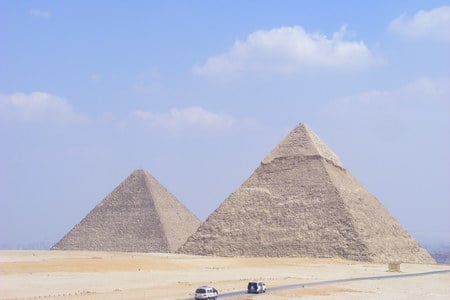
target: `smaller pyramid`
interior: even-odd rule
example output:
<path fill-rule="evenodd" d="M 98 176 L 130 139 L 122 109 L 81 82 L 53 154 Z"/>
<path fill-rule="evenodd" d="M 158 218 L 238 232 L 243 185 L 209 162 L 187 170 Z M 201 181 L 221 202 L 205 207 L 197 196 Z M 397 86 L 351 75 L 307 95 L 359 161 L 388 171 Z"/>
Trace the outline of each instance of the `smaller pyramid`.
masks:
<path fill-rule="evenodd" d="M 104 251 L 140 252 L 157 252 L 166 253 L 175 252 L 200 225 L 199 219 L 194 215 L 152 176 L 146 170 L 136 170 L 116 188 L 103 200 L 78 224 L 57 243 L 53 246 L 51 250 L 81 250 Z"/>

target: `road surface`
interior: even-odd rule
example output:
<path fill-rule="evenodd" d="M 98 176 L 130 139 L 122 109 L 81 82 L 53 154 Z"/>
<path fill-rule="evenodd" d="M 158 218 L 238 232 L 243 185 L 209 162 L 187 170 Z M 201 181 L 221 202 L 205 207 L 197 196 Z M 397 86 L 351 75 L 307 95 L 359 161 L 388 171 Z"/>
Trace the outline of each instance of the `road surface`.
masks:
<path fill-rule="evenodd" d="M 417 273 L 403 274 L 387 275 L 383 276 L 361 277 L 341 279 L 321 281 L 302 283 L 286 285 L 266 289 L 266 293 L 274 292 L 279 291 L 309 287 L 324 285 L 330 285 L 340 283 L 352 282 L 359 281 L 376 280 L 380 280 L 398 278 L 412 277 L 421 276 L 433 275 L 437 274 L 450 273 L 450 270 L 439 270 L 441 271 L 436 271 Z M 247 295 L 247 291 L 246 290 L 240 291 L 223 293 L 219 294 L 218 299 L 233 299 Z M 191 300 L 194 298 L 187 298 L 181 300 Z"/>

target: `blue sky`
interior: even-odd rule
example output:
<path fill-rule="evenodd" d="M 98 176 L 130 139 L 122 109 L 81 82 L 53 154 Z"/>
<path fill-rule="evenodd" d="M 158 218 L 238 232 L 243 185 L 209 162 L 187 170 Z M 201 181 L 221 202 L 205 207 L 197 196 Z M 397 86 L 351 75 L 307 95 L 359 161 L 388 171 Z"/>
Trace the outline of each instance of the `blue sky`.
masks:
<path fill-rule="evenodd" d="M 54 244 L 135 169 L 145 168 L 194 213 L 203 220 L 258 167 L 261 160 L 300 122 L 307 123 L 341 159 L 347 168 L 390 212 L 419 241 L 426 244 L 450 242 L 450 55 L 450 1 L 128 1 L 0 1 L 0 247 L 12 248 Z"/>

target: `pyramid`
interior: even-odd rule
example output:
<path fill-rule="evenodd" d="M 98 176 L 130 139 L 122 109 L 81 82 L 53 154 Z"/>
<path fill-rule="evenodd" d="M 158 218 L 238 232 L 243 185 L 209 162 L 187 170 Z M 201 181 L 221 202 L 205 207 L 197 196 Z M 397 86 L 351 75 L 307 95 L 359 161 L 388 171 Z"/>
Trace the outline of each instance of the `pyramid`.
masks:
<path fill-rule="evenodd" d="M 300 123 L 262 162 L 250 177 L 219 206 L 177 252 L 201 255 L 278 257 L 282 256 L 339 258 L 362 261 L 378 262 L 399 261 L 403 262 L 434 263 L 433 259 L 426 250 L 417 243 L 388 212 L 377 199 L 368 192 L 345 168 L 340 160 L 318 136 L 306 125 Z"/>
<path fill-rule="evenodd" d="M 51 249 L 56 250 L 83 250 L 137 252 L 158 252 L 167 253 L 176 251 L 200 225 L 200 221 L 153 177 L 144 170 L 136 170 L 103 200 L 78 224 L 57 243 Z"/>

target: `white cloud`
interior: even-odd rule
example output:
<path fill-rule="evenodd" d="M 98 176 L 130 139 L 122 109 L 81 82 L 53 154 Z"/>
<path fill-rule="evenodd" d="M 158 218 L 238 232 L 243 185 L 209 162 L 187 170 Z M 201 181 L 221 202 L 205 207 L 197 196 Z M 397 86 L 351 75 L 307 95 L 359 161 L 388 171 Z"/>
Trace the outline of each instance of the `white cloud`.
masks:
<path fill-rule="evenodd" d="M 410 38 L 423 39 L 432 39 L 450 42 L 450 6 L 441 6 L 443 7 L 436 8 L 429 11 L 424 11 L 422 10 L 418 12 L 412 17 L 406 15 L 402 15 L 391 22 L 389 26 L 389 30 Z"/>
<path fill-rule="evenodd" d="M 326 68 L 352 70 L 365 68 L 370 65 L 376 63 L 376 58 L 362 41 L 346 41 L 344 38 L 346 34 L 346 27 L 344 26 L 330 38 L 318 33 L 306 33 L 302 27 L 296 26 L 294 27 L 281 27 L 266 31 L 261 29 L 249 35 L 245 41 L 237 41 L 227 53 L 221 54 L 208 58 L 205 64 L 194 66 L 193 71 L 196 75 L 209 76 L 232 75 L 248 71 L 252 72 L 287 73 L 295 72 L 305 68 Z"/>
<path fill-rule="evenodd" d="M 30 15 L 41 18 L 47 18 L 51 17 L 51 13 L 48 11 L 46 11 L 38 9 L 31 9 L 33 10 L 29 10 L 28 13 Z"/>
<path fill-rule="evenodd" d="M 182 109 L 172 108 L 169 112 L 163 113 L 155 113 L 137 110 L 132 114 L 137 118 L 146 121 L 152 126 L 172 132 L 200 130 L 226 130 L 231 128 L 236 124 L 236 119 L 232 116 L 227 114 L 210 112 L 198 106 L 195 106 Z"/>
<path fill-rule="evenodd" d="M 8 121 L 31 122 L 47 120 L 58 121 L 79 121 L 85 118 L 74 113 L 70 104 L 63 98 L 46 93 L 40 92 L 33 92 L 28 94 L 24 93 L 4 94 L 0 94 L 0 121 Z"/>

